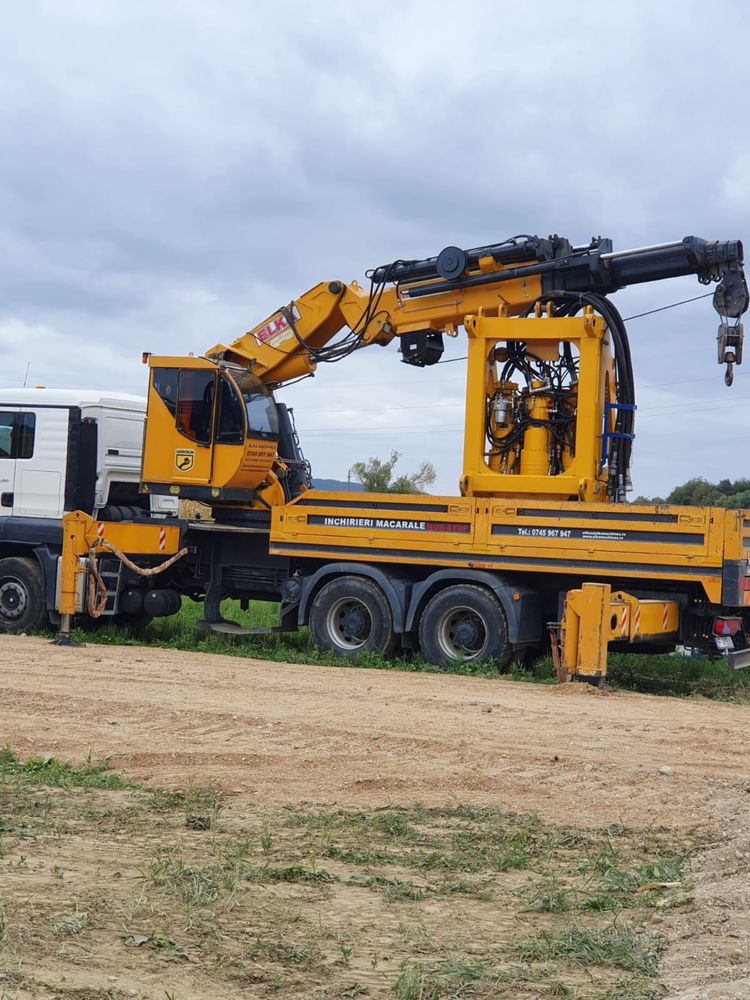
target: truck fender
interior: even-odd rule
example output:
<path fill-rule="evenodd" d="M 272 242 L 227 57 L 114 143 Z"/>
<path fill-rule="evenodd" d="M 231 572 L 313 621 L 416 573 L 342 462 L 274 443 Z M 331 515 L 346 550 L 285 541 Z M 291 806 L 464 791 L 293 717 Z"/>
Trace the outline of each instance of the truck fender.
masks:
<path fill-rule="evenodd" d="M 322 567 L 309 577 L 302 578 L 297 618 L 298 625 L 307 625 L 309 617 L 309 608 L 313 598 L 322 585 L 330 579 L 347 575 L 354 575 L 371 579 L 381 588 L 391 608 L 394 632 L 403 634 L 406 610 L 409 600 L 409 593 L 412 585 L 411 581 L 399 578 L 374 566 L 360 563 L 334 562 Z"/>
<path fill-rule="evenodd" d="M 34 548 L 33 553 L 39 563 L 43 579 L 43 589 L 47 611 L 55 611 L 56 604 L 57 575 L 59 552 L 52 551 L 46 545 Z"/>
<path fill-rule="evenodd" d="M 543 636 L 542 620 L 539 596 L 536 591 L 509 581 L 491 572 L 467 569 L 445 569 L 436 572 L 413 586 L 407 614 L 405 632 L 411 632 L 417 628 L 418 617 L 431 595 L 453 584 L 468 583 L 486 587 L 494 593 L 504 610 L 508 627 L 508 641 L 515 646 L 540 644 Z"/>

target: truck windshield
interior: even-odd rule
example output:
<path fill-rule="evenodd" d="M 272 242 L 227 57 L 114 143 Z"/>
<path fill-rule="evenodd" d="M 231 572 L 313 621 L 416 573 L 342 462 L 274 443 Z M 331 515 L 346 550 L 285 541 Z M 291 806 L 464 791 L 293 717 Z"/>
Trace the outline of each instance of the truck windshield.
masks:
<path fill-rule="evenodd" d="M 278 417 L 275 402 L 272 396 L 243 394 L 245 400 L 248 419 L 248 433 L 250 437 L 255 435 L 273 438 L 278 437 Z"/>
<path fill-rule="evenodd" d="M 244 372 L 233 377 L 241 393 L 247 413 L 248 437 L 257 437 L 273 439 L 277 439 L 279 430 L 278 415 L 274 398 L 271 392 L 263 382 L 251 373 Z"/>

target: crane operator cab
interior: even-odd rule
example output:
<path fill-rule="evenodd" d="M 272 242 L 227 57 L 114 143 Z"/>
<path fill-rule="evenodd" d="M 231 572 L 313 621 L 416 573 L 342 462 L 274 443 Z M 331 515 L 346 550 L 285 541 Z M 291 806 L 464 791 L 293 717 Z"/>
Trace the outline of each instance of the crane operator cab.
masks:
<path fill-rule="evenodd" d="M 291 410 L 276 401 L 271 390 L 246 367 L 195 357 L 170 357 L 145 355 L 150 371 L 141 491 L 153 494 L 166 494 L 199 501 L 220 509 L 229 507 L 264 510 L 274 503 L 289 501 L 309 486 L 309 469 L 299 448 Z"/>

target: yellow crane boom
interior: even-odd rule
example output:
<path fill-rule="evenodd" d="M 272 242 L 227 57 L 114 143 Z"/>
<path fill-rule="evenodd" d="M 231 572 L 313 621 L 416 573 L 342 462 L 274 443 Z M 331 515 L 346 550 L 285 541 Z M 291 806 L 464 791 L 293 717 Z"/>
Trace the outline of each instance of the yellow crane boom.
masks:
<path fill-rule="evenodd" d="M 604 238 L 579 247 L 558 236 L 546 238 L 523 237 L 466 251 L 450 246 L 433 259 L 394 262 L 371 270 L 369 290 L 339 281 L 322 282 L 279 309 L 229 345 L 215 344 L 201 357 L 148 356 L 151 372 L 142 489 L 202 500 L 217 508 L 240 507 L 262 509 L 287 502 L 307 487 L 298 446 L 287 409 L 273 401 L 272 388 L 314 373 L 318 364 L 339 361 L 360 348 L 399 339 L 403 362 L 422 367 L 438 362 L 443 350 L 443 337 L 464 328 L 468 339 L 466 426 L 461 491 L 466 496 L 543 496 L 588 501 L 624 501 L 630 488 L 629 467 L 634 424 L 635 388 L 626 329 L 606 293 L 630 284 L 693 273 L 704 283 L 718 282 L 713 301 L 720 318 L 719 359 L 730 372 L 742 359 L 742 327 L 738 320 L 749 304 L 740 241 L 711 242 L 696 238 L 616 253 Z"/>

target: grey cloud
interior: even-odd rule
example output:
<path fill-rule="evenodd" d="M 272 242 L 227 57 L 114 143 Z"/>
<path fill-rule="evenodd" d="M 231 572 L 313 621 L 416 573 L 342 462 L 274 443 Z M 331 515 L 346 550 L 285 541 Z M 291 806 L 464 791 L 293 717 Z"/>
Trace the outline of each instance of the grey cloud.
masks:
<path fill-rule="evenodd" d="M 95 373 L 113 387 L 129 351 L 128 389 L 140 379 L 140 350 L 187 351 L 232 338 L 319 279 L 362 279 L 364 270 L 395 257 L 435 254 L 445 244 L 475 245 L 519 232 L 559 232 L 579 241 L 601 232 L 622 248 L 696 233 L 713 239 L 742 237 L 750 217 L 750 151 L 744 131 L 744 47 L 750 16 L 739 0 L 706 7 L 697 3 L 567 4 L 478 2 L 463 10 L 453 2 L 406 2 L 373 8 L 344 2 L 247 4 L 234 0 L 213 4 L 167 0 L 110 5 L 72 0 L 64 5 L 31 1 L 6 13 L 0 48 L 0 253 L 0 330 L 27 331 L 43 326 L 54 344 L 95 342 L 103 360 Z M 440 414 L 446 385 L 429 374 L 418 385 L 390 349 L 324 369 L 314 381 L 291 389 L 301 424 L 311 429 L 308 451 L 335 475 L 344 463 L 398 442 L 415 462 L 436 447 L 434 434 L 420 425 L 448 423 Z M 706 301 L 632 325 L 636 370 L 643 382 L 683 381 L 712 363 L 713 312 Z M 380 409 L 385 431 L 351 429 L 334 456 L 313 430 L 325 424 L 314 414 L 338 398 L 364 409 L 363 426 Z M 694 280 L 625 291 L 615 298 L 625 315 L 701 292 Z M 37 350 L 35 381 L 82 382 L 79 358 L 54 351 L 54 366 Z M 680 430 L 679 413 L 658 420 L 639 414 L 639 449 Z M 0 337 L 4 383 L 24 375 L 28 346 Z M 441 489 L 453 489 L 460 461 L 460 437 L 441 460 Z M 646 477 L 656 483 L 662 469 L 636 458 Z M 425 409 L 395 410 L 415 398 Z M 349 385 L 388 384 L 351 393 Z M 720 20 L 733 31 L 708 30 Z M 692 387 L 676 389 L 689 402 Z"/>

